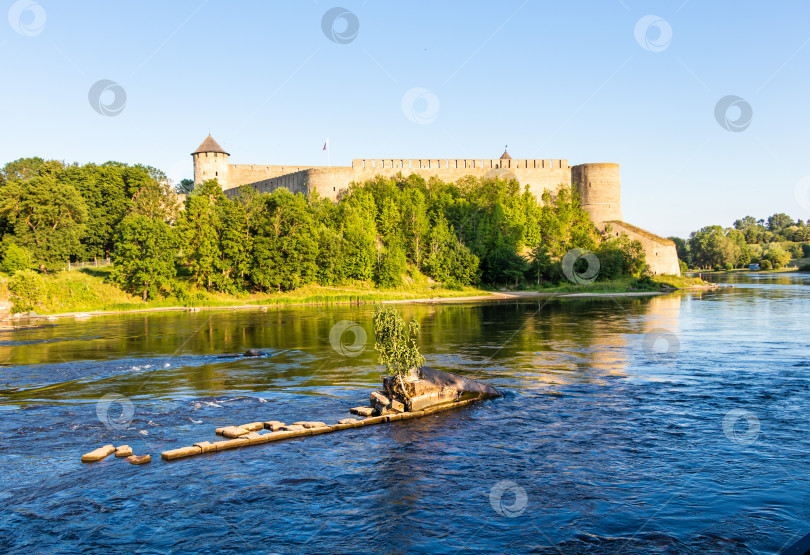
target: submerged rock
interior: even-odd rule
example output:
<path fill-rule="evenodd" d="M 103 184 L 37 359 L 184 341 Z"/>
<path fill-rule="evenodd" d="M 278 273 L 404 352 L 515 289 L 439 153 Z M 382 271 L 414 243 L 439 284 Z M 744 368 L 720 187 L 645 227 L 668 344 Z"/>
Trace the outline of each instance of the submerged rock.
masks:
<path fill-rule="evenodd" d="M 122 445 L 115 449 L 115 456 L 118 458 L 125 458 L 129 457 L 133 455 L 133 451 L 130 446 L 126 445 Z"/>
<path fill-rule="evenodd" d="M 87 463 L 100 461 L 116 451 L 114 445 L 107 445 L 96 449 L 86 454 L 81 457 L 81 462 Z"/>
<path fill-rule="evenodd" d="M 147 454 L 148 455 L 137 456 L 133 455 L 126 458 L 129 463 L 135 465 L 140 465 L 147 464 L 151 462 L 151 456 Z"/>

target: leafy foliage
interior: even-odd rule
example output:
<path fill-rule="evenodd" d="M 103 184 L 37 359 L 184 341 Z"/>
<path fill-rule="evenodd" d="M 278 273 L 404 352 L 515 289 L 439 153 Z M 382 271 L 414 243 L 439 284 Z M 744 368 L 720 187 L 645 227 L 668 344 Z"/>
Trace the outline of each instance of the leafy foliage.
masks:
<path fill-rule="evenodd" d="M 29 269 L 23 269 L 18 271 L 10 278 L 8 286 L 12 303 L 12 312 L 16 313 L 31 312 L 40 304 L 45 287 L 43 278 L 39 273 Z"/>
<path fill-rule="evenodd" d="M 422 367 L 425 363 L 425 359 L 420 354 L 416 341 L 421 327 L 415 318 L 406 324 L 397 311 L 391 307 L 376 303 L 373 313 L 373 318 L 375 333 L 375 348 L 379 354 L 379 363 L 385 366 L 388 373 L 406 375 L 412 370 Z"/>
<path fill-rule="evenodd" d="M 113 279 L 122 285 L 126 291 L 140 294 L 144 301 L 157 298 L 162 290 L 169 287 L 176 274 L 175 257 L 177 242 L 174 231 L 169 225 L 162 221 L 153 219 L 143 215 L 131 214 L 124 219 L 118 229 L 112 257 L 114 262 Z"/>

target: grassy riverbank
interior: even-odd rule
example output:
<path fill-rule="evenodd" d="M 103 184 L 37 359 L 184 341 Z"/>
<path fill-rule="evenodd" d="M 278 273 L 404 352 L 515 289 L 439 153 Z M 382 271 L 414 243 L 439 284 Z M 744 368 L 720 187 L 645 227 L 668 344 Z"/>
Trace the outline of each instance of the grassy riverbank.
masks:
<path fill-rule="evenodd" d="M 173 297 L 146 302 L 123 291 L 109 279 L 110 268 L 100 268 L 52 274 L 44 277 L 44 289 L 40 292 L 35 312 L 42 315 L 85 312 L 105 312 L 162 309 L 173 307 L 199 307 L 272 306 L 276 305 L 369 303 L 376 301 L 413 301 L 430 299 L 477 298 L 496 297 L 506 292 L 467 287 L 460 290 L 444 288 L 441 284 L 422 282 L 388 290 L 375 289 L 371 284 L 357 283 L 352 285 L 331 287 L 308 285 L 289 292 L 233 295 L 214 293 L 191 288 L 188 297 L 181 300 Z M 648 282 L 627 278 L 581 285 L 570 284 L 551 287 L 523 289 L 522 294 L 533 292 L 556 294 L 654 292 L 705 284 L 697 278 L 668 276 L 657 276 Z M 8 278 L 0 278 L 0 302 L 9 301 Z"/>

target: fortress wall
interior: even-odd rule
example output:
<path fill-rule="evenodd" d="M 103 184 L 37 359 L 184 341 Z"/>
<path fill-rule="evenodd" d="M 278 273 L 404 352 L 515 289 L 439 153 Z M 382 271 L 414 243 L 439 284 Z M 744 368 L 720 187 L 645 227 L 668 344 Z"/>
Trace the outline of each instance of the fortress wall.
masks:
<path fill-rule="evenodd" d="M 620 168 L 618 164 L 611 163 L 580 164 L 571 168 L 571 182 L 577 186 L 582 206 L 589 214 L 593 222 L 598 225 L 606 221 L 617 220 L 622 221 Z"/>
<path fill-rule="evenodd" d="M 545 190 L 557 191 L 561 185 L 571 185 L 571 173 L 567 160 L 516 160 L 482 159 L 357 159 L 352 161 L 352 181 L 363 182 L 379 175 L 388 178 L 395 178 L 400 172 L 404 176 L 415 174 L 427 180 L 433 176 L 447 182 L 454 182 L 469 176 L 478 178 L 485 177 L 496 177 L 516 179 L 522 186 L 529 185 L 531 191 L 539 198 Z"/>
<path fill-rule="evenodd" d="M 280 165 L 251 165 L 245 164 L 237 165 L 231 164 L 229 168 L 230 182 L 231 187 L 237 187 L 245 184 L 249 184 L 267 180 L 287 174 L 313 168 L 312 166 Z"/>
<path fill-rule="evenodd" d="M 680 275 L 680 270 L 675 243 L 670 240 L 663 238 L 635 226 L 619 221 L 610 221 L 605 224 L 610 226 L 612 235 L 617 237 L 625 233 L 630 239 L 640 241 L 643 247 L 650 270 L 654 274 Z"/>
<path fill-rule="evenodd" d="M 248 183 L 260 193 L 270 193 L 280 188 L 284 188 L 293 193 L 308 194 L 310 190 L 316 191 L 323 197 L 336 201 L 340 193 L 348 189 L 348 185 L 352 180 L 352 169 L 347 167 L 317 167 L 313 168 L 305 168 L 275 177 Z M 238 186 L 225 190 L 226 197 L 233 198 L 238 196 Z M 292 168 L 285 166 L 285 171 Z"/>

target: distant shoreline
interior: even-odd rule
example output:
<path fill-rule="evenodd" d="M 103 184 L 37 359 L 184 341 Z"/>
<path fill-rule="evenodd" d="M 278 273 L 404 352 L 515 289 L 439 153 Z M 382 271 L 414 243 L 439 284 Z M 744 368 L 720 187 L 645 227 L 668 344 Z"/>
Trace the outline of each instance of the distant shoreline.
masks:
<path fill-rule="evenodd" d="M 594 298 L 658 296 L 686 290 L 715 290 L 725 286 L 716 284 L 675 288 L 664 291 L 589 292 L 552 292 L 530 291 L 494 292 L 484 295 L 475 295 L 463 297 L 429 297 L 414 299 L 396 299 L 378 301 L 384 304 L 436 304 L 489 302 L 515 300 L 524 300 L 556 297 L 561 298 Z M 301 302 L 299 303 L 271 304 L 267 305 L 256 304 L 221 306 L 204 306 L 196 307 L 178 306 L 120 310 L 107 310 L 76 312 L 68 312 L 44 315 L 11 317 L 2 321 L 12 323 L 11 327 L 0 324 L 0 329 L 7 329 L 21 326 L 12 324 L 24 321 L 40 323 L 44 321 L 53 321 L 68 318 L 80 320 L 100 316 L 170 312 L 236 311 L 252 310 L 266 311 L 272 308 L 280 308 L 296 306 L 319 306 L 325 303 Z M 359 304 L 371 304 L 375 301 L 336 301 L 327 304 L 334 305 Z"/>

